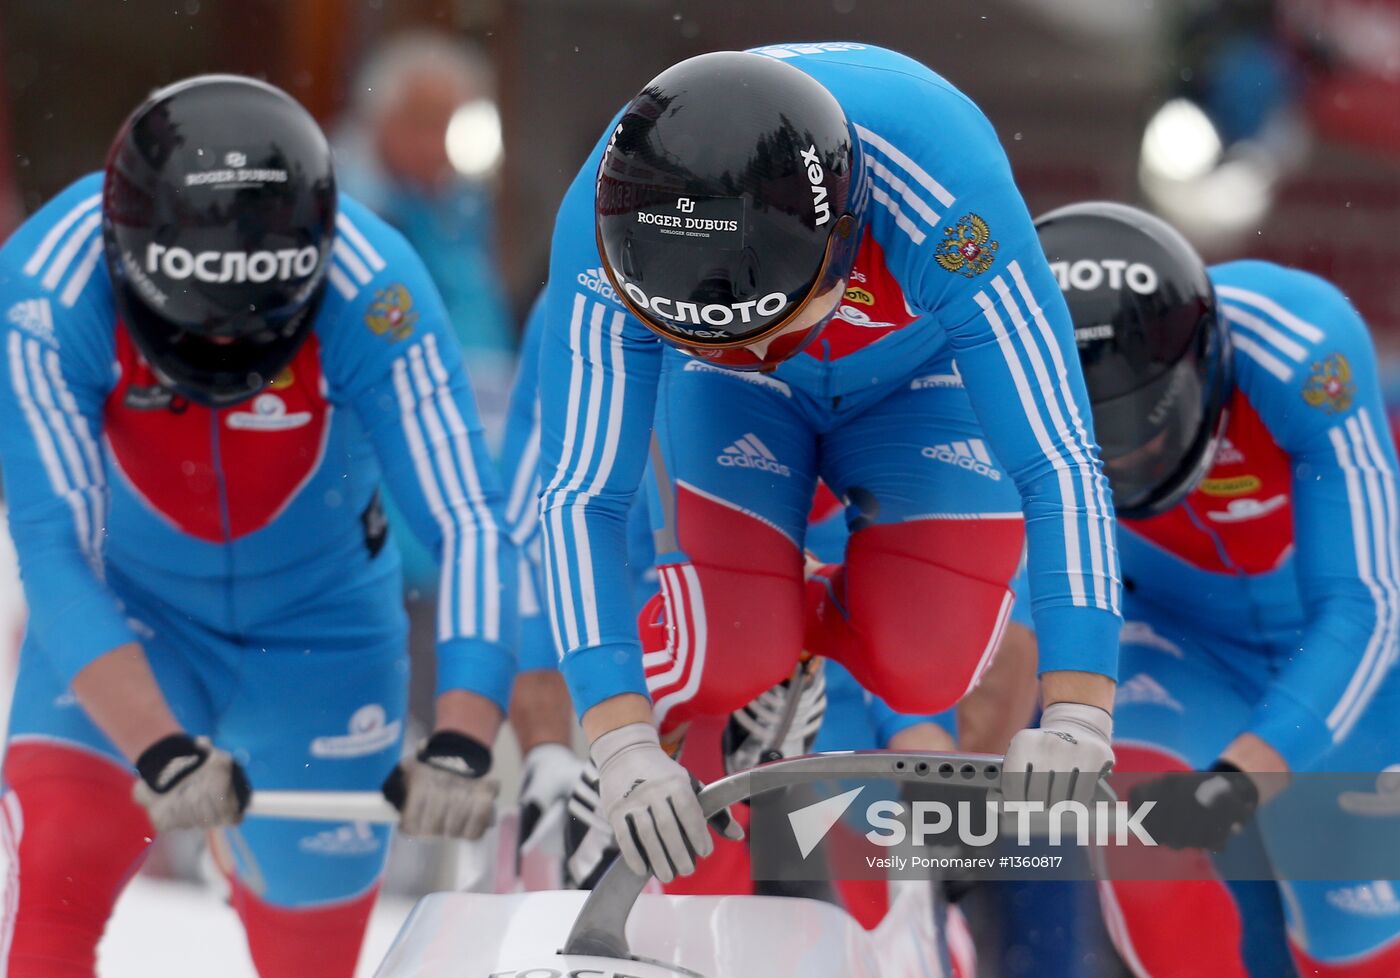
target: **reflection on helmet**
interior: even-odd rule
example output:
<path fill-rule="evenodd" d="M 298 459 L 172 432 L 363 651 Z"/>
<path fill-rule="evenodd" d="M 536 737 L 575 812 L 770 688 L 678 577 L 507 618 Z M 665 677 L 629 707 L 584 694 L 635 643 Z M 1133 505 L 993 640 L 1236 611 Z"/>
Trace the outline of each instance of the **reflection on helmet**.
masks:
<path fill-rule="evenodd" d="M 604 152 L 597 179 L 595 214 L 601 263 L 623 303 L 648 327 L 692 355 L 735 369 L 768 369 L 803 349 L 834 314 L 858 247 L 863 178 L 860 155 L 843 110 L 826 88 L 795 67 L 758 54 L 721 51 L 680 62 L 651 81 L 625 110 Z"/>
<path fill-rule="evenodd" d="M 290 362 L 312 327 L 321 296 L 334 235 L 336 195 L 330 150 L 317 124 L 300 105 L 275 87 L 240 76 L 210 75 L 193 78 L 157 91 L 126 120 L 109 150 L 103 191 L 103 232 L 106 258 L 119 312 L 137 348 L 168 385 L 193 401 L 218 406 L 250 398 Z"/>
<path fill-rule="evenodd" d="M 1145 518 L 1167 511 L 1191 491 L 1209 467 L 1226 421 L 1226 405 L 1232 388 L 1228 332 L 1219 318 L 1215 294 L 1203 262 L 1181 235 L 1154 215 L 1106 201 L 1070 205 L 1041 216 L 1036 223 L 1041 243 L 1069 307 L 1093 415 L 1094 427 L 1119 517 Z"/>

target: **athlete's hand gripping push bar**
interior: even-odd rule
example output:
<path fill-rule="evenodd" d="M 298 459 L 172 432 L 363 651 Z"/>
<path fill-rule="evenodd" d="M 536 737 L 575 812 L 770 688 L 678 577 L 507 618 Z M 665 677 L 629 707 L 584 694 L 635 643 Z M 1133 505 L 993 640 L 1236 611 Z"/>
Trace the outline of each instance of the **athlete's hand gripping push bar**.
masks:
<path fill-rule="evenodd" d="M 753 784 L 753 771 L 742 771 L 709 784 L 698 795 L 706 819 L 755 794 L 806 783 L 828 781 L 837 778 L 877 778 L 913 783 L 936 783 L 954 772 L 963 784 L 982 784 L 991 792 L 1000 782 L 1002 757 L 977 754 L 908 753 L 885 751 L 858 751 L 804 756 L 763 765 L 760 785 Z M 625 932 L 627 918 L 648 880 L 617 859 L 585 901 L 562 953 L 619 958 L 630 958 Z M 970 767 L 970 778 L 963 774 Z"/>

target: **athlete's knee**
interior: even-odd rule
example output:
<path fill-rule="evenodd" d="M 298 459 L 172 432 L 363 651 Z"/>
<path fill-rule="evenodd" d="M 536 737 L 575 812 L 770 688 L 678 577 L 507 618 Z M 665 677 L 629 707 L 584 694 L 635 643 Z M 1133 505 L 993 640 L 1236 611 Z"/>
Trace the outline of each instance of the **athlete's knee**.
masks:
<path fill-rule="evenodd" d="M 1166 870 L 1165 861 L 1171 861 L 1174 871 L 1161 874 L 1182 878 L 1153 880 L 1118 880 L 1100 885 L 1104 920 L 1111 938 L 1120 955 L 1141 973 L 1157 978 L 1182 978 L 1207 973 L 1225 978 L 1245 978 L 1248 973 L 1243 954 L 1244 923 L 1238 905 L 1227 884 L 1214 877 L 1209 857 L 1198 851 L 1153 850 L 1154 867 Z M 1139 742 L 1115 742 L 1115 767 L 1122 782 L 1115 787 L 1124 794 L 1144 776 L 1189 770 L 1189 765 L 1173 751 L 1155 744 Z M 1110 853 L 1110 869 L 1120 857 L 1127 860 L 1132 854 Z M 1193 947 L 1191 956 L 1181 956 L 1181 946 Z"/>
<path fill-rule="evenodd" d="M 1161 978 L 1195 978 L 1203 974 L 1225 978 L 1249 978 L 1242 951 L 1243 925 L 1240 914 L 1226 884 L 1214 879 L 1190 879 L 1182 880 L 1118 880 L 1099 884 L 1104 923 L 1114 946 L 1135 974 Z M 1182 955 L 1184 946 L 1192 949 L 1190 954 Z"/>
<path fill-rule="evenodd" d="M 15 978 L 91 978 L 95 969 L 96 948 L 119 894 L 145 852 L 154 832 L 145 813 L 130 797 L 134 776 L 116 763 L 84 750 L 50 743 L 20 742 L 9 746 L 4 767 L 6 790 L 0 810 L 0 839 L 9 865 L 0 912 L 0 945 L 9 944 L 9 962 L 0 962 L 0 972 Z"/>
<path fill-rule="evenodd" d="M 1021 521 L 1009 520 L 928 520 L 864 528 L 849 541 L 844 577 L 844 608 L 851 630 L 859 639 L 846 664 L 897 710 L 929 713 L 949 707 L 970 689 L 993 653 L 1012 604 L 1008 584 L 1018 562 L 1022 544 Z"/>
<path fill-rule="evenodd" d="M 688 560 L 658 567 L 662 594 L 642 614 L 643 643 L 648 649 L 648 682 L 660 719 L 670 715 L 715 715 L 730 712 L 789 674 L 803 647 L 802 555 L 791 539 L 761 519 L 681 487 L 677 495 L 679 542 Z"/>
<path fill-rule="evenodd" d="M 800 575 L 780 577 L 700 564 L 690 563 L 660 567 L 662 593 L 644 610 L 642 618 L 649 687 L 660 719 L 678 710 L 687 715 L 717 715 L 730 712 L 790 674 L 802 650 L 803 632 L 802 589 Z"/>
<path fill-rule="evenodd" d="M 750 694 L 742 697 L 741 703 L 788 675 L 803 646 L 803 589 L 800 571 L 783 575 L 764 574 L 694 563 L 695 578 L 685 584 L 690 590 L 691 610 L 696 622 L 702 626 L 707 655 L 720 664 L 730 680 L 753 687 Z"/>

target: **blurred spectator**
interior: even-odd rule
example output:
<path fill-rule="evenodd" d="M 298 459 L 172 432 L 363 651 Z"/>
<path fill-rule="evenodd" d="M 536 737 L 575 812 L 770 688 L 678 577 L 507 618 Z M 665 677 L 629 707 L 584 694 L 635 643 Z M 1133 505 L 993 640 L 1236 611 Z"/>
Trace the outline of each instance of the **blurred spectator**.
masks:
<path fill-rule="evenodd" d="M 501 292 L 495 260 L 494 177 L 501 160 L 500 125 L 494 98 L 494 75 L 490 62 L 478 48 L 449 35 L 416 30 L 396 36 L 370 53 L 356 80 L 348 113 L 337 139 L 337 165 L 341 186 L 402 231 L 422 256 L 441 291 L 479 387 L 492 381 L 473 354 L 509 354 L 517 344 Z"/>

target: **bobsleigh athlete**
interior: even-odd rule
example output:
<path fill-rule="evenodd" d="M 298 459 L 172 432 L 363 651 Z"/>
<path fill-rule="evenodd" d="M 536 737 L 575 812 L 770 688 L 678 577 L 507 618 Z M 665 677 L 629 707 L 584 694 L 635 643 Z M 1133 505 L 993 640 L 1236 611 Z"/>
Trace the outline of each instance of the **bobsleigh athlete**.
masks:
<path fill-rule="evenodd" d="M 204 75 L 157 91 L 128 118 L 113 142 L 105 171 L 82 178 L 38 211 L 0 250 L 6 367 L 0 379 L 0 461 L 29 613 L 4 761 L 0 837 L 10 857 L 0 929 L 0 971 L 14 978 L 93 978 L 97 945 L 115 901 L 159 831 L 215 829 L 255 964 L 262 978 L 350 978 L 387 850 L 387 829 L 241 818 L 252 788 L 383 789 L 401 809 L 404 832 L 475 838 L 490 822 L 496 788 L 486 772 L 514 669 L 514 547 L 501 529 L 500 492 L 484 448 L 469 385 L 441 303 L 419 259 L 397 233 L 336 190 L 330 149 L 310 114 L 280 90 L 245 77 Z M 384 479 L 418 533 L 442 558 L 436 732 L 400 764 L 408 671 L 399 568 L 378 501 Z"/>
<path fill-rule="evenodd" d="M 803 651 L 842 663 L 860 684 L 902 713 L 936 714 L 960 699 L 994 649 L 1013 600 L 1008 585 L 1027 541 L 1046 708 L 1041 728 L 1017 733 L 1005 762 L 1027 791 L 1087 797 L 1111 762 L 1111 711 L 1120 617 L 1111 499 L 1098 459 L 1067 311 L 992 127 L 969 99 L 921 64 L 881 48 L 834 42 L 702 55 L 672 67 L 647 84 L 603 136 L 566 195 L 555 225 L 540 363 L 540 506 L 548 607 L 567 680 L 599 770 L 601 803 L 630 867 L 666 878 L 687 874 L 712 847 L 689 776 L 668 752 L 694 717 L 725 717 L 792 674 Z M 666 648 L 642 658 L 626 576 L 628 512 L 649 458 L 659 487 L 653 517 L 668 638 Z M 802 542 L 818 477 L 845 503 L 850 536 L 844 562 L 805 578 Z"/>
<path fill-rule="evenodd" d="M 1120 521 L 1125 616 L 1114 747 L 1121 770 L 1174 773 L 1134 787 L 1133 803 L 1156 802 L 1148 827 L 1160 843 L 1177 848 L 1223 850 L 1288 772 L 1381 772 L 1400 762 L 1395 720 L 1400 695 L 1394 676 L 1400 610 L 1400 535 L 1396 453 L 1387 432 L 1375 353 L 1366 325 L 1341 292 L 1317 276 L 1264 261 L 1237 261 L 1207 267 L 1179 233 L 1154 216 L 1114 203 L 1083 203 L 1052 211 L 1036 224 L 1073 316 L 1097 430 Z M 1207 872 L 1205 879 L 1116 881 L 1102 888 L 1109 931 L 1135 974 L 1155 978 L 1292 974 L 1338 978 L 1379 978 L 1400 973 L 1400 908 L 1390 881 L 1222 882 Z M 1261 820 L 1264 846 L 1297 846 Z"/>

